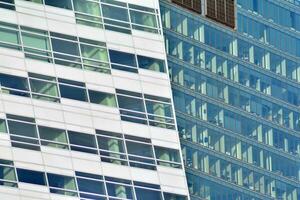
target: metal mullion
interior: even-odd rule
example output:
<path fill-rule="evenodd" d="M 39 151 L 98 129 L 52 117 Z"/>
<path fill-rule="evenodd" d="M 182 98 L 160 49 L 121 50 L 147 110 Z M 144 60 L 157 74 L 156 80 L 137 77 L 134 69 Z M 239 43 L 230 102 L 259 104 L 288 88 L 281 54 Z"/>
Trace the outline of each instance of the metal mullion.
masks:
<path fill-rule="evenodd" d="M 129 159 L 129 155 L 126 142 L 125 136 L 122 132 L 122 142 L 124 146 L 124 149 L 125 157 L 127 161 L 128 166 L 130 166 Z"/>
<path fill-rule="evenodd" d="M 30 76 L 29 75 L 29 80 L 37 80 L 38 81 L 45 82 L 49 83 L 56 84 L 56 81 L 50 80 L 39 78 L 34 77 Z M 49 76 L 47 76 L 52 78 L 55 79 L 55 77 Z"/>
<path fill-rule="evenodd" d="M 129 7 L 128 6 L 129 10 L 131 10 L 144 13 L 149 14 L 156 15 L 156 13 L 154 12 L 147 11 L 141 10 L 134 8 Z"/>
<path fill-rule="evenodd" d="M 6 119 L 9 121 L 13 121 L 22 123 L 27 124 L 35 125 L 35 122 L 31 122 L 19 120 L 8 118 Z M 32 118 L 32 119 L 36 120 L 33 118 Z"/>

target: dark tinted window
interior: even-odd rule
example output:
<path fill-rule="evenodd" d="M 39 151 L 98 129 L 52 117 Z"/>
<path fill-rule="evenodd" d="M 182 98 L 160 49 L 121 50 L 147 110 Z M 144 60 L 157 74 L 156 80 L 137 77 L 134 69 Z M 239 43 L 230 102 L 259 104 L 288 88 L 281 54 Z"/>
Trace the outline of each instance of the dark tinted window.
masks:
<path fill-rule="evenodd" d="M 15 0 L 0 0 L 0 8 L 10 9 L 11 10 L 15 10 L 14 1 Z"/>
<path fill-rule="evenodd" d="M 45 178 L 45 174 L 43 172 L 39 172 L 30 170 L 21 169 L 17 169 L 18 180 L 21 182 L 34 184 L 41 185 L 46 185 Z"/>
<path fill-rule="evenodd" d="M 15 76 L 4 74 L 0 74 L 0 83 L 2 87 L 6 87 L 15 89 L 28 91 L 29 89 L 27 79 L 22 77 Z"/>
<path fill-rule="evenodd" d="M 71 0 L 45 0 L 45 4 L 48 5 L 56 7 L 68 9 L 72 9 L 72 7 Z"/>
<path fill-rule="evenodd" d="M 59 79 L 59 88 L 61 93 L 61 97 L 77 100 L 82 101 L 87 101 L 87 96 L 86 89 L 82 87 L 77 87 L 78 84 L 70 82 L 66 82 L 62 79 Z"/>
<path fill-rule="evenodd" d="M 90 153 L 96 153 L 95 147 L 96 149 L 96 143 L 95 136 L 88 134 L 81 133 L 70 131 L 68 131 L 69 140 L 71 145 L 71 149 L 74 150 Z"/>
<path fill-rule="evenodd" d="M 135 188 L 137 199 L 138 200 L 162 200 L 161 193 L 160 191 L 156 191 L 150 190 L 139 188 Z"/>

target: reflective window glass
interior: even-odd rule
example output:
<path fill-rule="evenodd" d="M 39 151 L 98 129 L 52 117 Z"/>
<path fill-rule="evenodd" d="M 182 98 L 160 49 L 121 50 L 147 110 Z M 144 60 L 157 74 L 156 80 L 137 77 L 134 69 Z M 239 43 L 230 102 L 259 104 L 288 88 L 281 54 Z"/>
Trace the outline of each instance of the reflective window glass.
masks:
<path fill-rule="evenodd" d="M 94 179 L 94 178 L 85 177 L 81 176 L 77 176 L 77 180 L 76 178 L 78 184 L 78 188 L 80 192 L 80 196 L 83 197 L 89 198 L 91 192 L 93 194 L 104 195 L 105 193 L 104 184 L 102 181 Z M 97 199 L 99 198 L 95 197 L 93 197 Z M 87 194 L 88 193 L 90 194 Z"/>
<path fill-rule="evenodd" d="M 153 157 L 153 153 L 151 145 L 147 144 L 139 143 L 131 141 L 126 141 L 126 145 L 128 153 L 129 154 L 130 154 L 146 157 Z"/>
<path fill-rule="evenodd" d="M 10 134 L 10 137 L 12 141 L 12 146 L 22 148 L 30 149 L 34 150 L 38 150 L 40 149 L 39 144 L 36 127 L 35 124 L 30 123 L 23 121 L 25 122 L 16 121 L 8 119 L 8 121 L 7 121 Z"/>
<path fill-rule="evenodd" d="M 5 93 L 22 96 L 29 96 L 29 92 L 28 94 L 29 88 L 28 83 L 26 78 L 15 76 L 4 74 L 0 74 L 0 79 L 1 89 L 3 93 Z"/>
<path fill-rule="evenodd" d="M 122 184 L 115 182 L 106 182 L 107 190 L 109 196 L 128 199 L 133 199 L 133 195 L 132 186 L 130 186 Z"/>
<path fill-rule="evenodd" d="M 100 6 L 98 1 L 80 0 L 73 0 L 74 8 L 75 12 L 76 20 L 77 23 L 94 27 L 98 27 L 102 28 L 102 22 L 100 10 Z"/>
<path fill-rule="evenodd" d="M 55 63 L 69 66 L 77 68 L 81 68 L 80 59 L 79 46 L 75 37 L 65 35 L 51 32 L 51 40 L 52 46 L 54 53 Z"/>
<path fill-rule="evenodd" d="M 67 149 L 68 147 L 68 143 L 67 138 L 65 130 L 53 128 L 41 126 L 38 126 L 38 129 L 41 141 L 41 144 L 46 146 L 58 148 Z"/>
<path fill-rule="evenodd" d="M 71 81 L 63 79 L 59 79 L 59 87 L 61 95 L 61 97 L 81 101 L 87 101 L 87 95 L 85 87 L 84 89 L 84 84 L 79 82 Z"/>
<path fill-rule="evenodd" d="M 18 29 L 19 28 L 15 25 L 2 22 L 0 22 L 0 46 L 3 47 L 16 49 L 20 49 L 19 44 L 20 46 L 20 39 Z M 1 4 L 0 2 L 0 6 L 1 8 Z"/>
<path fill-rule="evenodd" d="M 5 186 L 13 187 L 17 187 L 16 178 L 15 170 L 13 166 L 13 163 L 10 161 L 0 159 L 0 185 Z"/>
<path fill-rule="evenodd" d="M 108 63 L 108 53 L 106 48 L 105 43 L 93 41 L 81 38 L 79 38 L 80 42 L 80 45 L 81 55 L 83 58 L 84 68 L 90 70 L 94 71 L 98 71 L 106 73 L 109 73 L 109 69 L 110 67 Z"/>
<path fill-rule="evenodd" d="M 0 134 L 3 133 L 7 133 L 7 129 L 6 122 L 4 119 L 0 119 Z"/>
<path fill-rule="evenodd" d="M 14 1 L 15 0 L 0 0 L 0 8 L 10 9 L 11 10 L 15 10 Z"/>
<path fill-rule="evenodd" d="M 50 189 L 50 192 L 53 193 L 66 195 L 73 196 L 77 196 L 77 192 L 75 192 L 77 187 L 76 186 L 75 179 L 72 177 L 47 173 L 47 177 Z"/>
<path fill-rule="evenodd" d="M 100 150 L 101 160 L 105 162 L 108 162 L 116 164 L 127 165 L 126 159 L 128 159 L 126 157 L 123 140 L 122 135 L 118 133 L 109 132 L 97 130 L 97 134 L 99 134 L 97 137 L 98 143 Z"/>
<path fill-rule="evenodd" d="M 126 71 L 133 72 L 137 72 L 137 66 L 134 54 L 127 53 L 113 50 L 109 50 L 110 59 L 112 64 L 112 68 Z"/>
<path fill-rule="evenodd" d="M 112 107 L 116 107 L 117 106 L 116 103 L 115 95 L 113 94 L 102 92 L 90 90 L 88 90 L 88 92 L 90 100 L 91 103 L 95 103 L 98 104 Z"/>
<path fill-rule="evenodd" d="M 158 164 L 166 166 L 177 167 L 181 167 L 180 161 L 180 157 L 179 150 L 166 148 L 157 146 L 154 147 L 155 151 L 156 159 L 161 160 L 163 161 L 158 161 Z M 168 162 L 163 162 L 166 161 Z"/>
<path fill-rule="evenodd" d="M 103 17 L 109 18 L 112 19 L 121 21 L 125 21 L 127 22 L 129 21 L 128 12 L 126 8 L 117 7 L 109 5 L 103 4 L 102 5 L 102 9 Z"/>
<path fill-rule="evenodd" d="M 44 0 L 46 5 L 48 5 L 60 8 L 68 9 L 72 10 L 72 5 L 71 0 Z"/>
<path fill-rule="evenodd" d="M 152 190 L 148 190 L 143 188 L 136 188 L 135 186 L 135 189 L 137 200 L 162 200 L 161 192 L 159 191 Z"/>
<path fill-rule="evenodd" d="M 21 182 L 33 184 L 42 185 L 46 185 L 45 175 L 44 172 L 33 171 L 31 170 L 21 169 L 17 169 L 18 180 Z"/>
<path fill-rule="evenodd" d="M 46 100 L 51 101 L 55 101 L 55 102 L 59 101 L 58 87 L 56 81 L 57 80 L 53 77 L 46 76 L 34 74 L 29 73 L 29 81 L 32 94 L 33 92 L 32 97 L 34 98 Z"/>
<path fill-rule="evenodd" d="M 168 193 L 164 193 L 164 199 L 167 200 L 186 200 L 189 199 L 185 196 L 176 194 Z"/>
<path fill-rule="evenodd" d="M 154 14 L 147 13 L 141 12 L 134 10 L 130 10 L 130 12 L 131 22 L 135 24 L 142 25 L 142 26 L 133 25 L 133 28 L 139 30 L 152 32 L 156 33 L 157 31 L 157 30 L 153 28 L 157 28 L 157 26 L 156 15 Z"/>
<path fill-rule="evenodd" d="M 166 72 L 165 69 L 165 64 L 164 60 L 157 59 L 144 56 L 137 55 L 138 63 L 139 68 L 146 69 L 154 71 L 162 72 Z"/>
<path fill-rule="evenodd" d="M 48 33 L 44 31 L 26 27 L 21 27 L 22 32 L 21 30 L 22 41 L 24 46 L 25 56 L 31 58 L 42 60 L 44 60 L 48 62 L 51 62 L 51 53 L 50 42 L 49 38 Z"/>
<path fill-rule="evenodd" d="M 94 135 L 81 133 L 76 132 L 72 131 L 68 131 L 68 135 L 70 144 L 71 146 L 71 150 L 79 151 L 89 153 L 97 153 L 96 146 L 96 142 L 95 137 Z"/>
<path fill-rule="evenodd" d="M 118 95 L 118 104 L 120 108 L 131 110 L 142 112 L 145 112 L 143 100 L 141 99 Z"/>

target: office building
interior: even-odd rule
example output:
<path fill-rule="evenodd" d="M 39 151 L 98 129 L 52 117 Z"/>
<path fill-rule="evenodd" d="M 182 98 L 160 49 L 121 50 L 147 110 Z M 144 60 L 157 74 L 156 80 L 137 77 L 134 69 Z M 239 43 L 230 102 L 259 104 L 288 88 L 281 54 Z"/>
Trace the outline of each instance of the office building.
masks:
<path fill-rule="evenodd" d="M 300 6 L 298 0 L 161 0 L 160 5 L 165 42 L 177 121 L 188 184 L 191 199 L 200 200 L 300 200 L 300 41 Z"/>
<path fill-rule="evenodd" d="M 188 189 L 182 159 L 167 66 L 158 0 L 139 1 L 135 0 L 0 0 L 0 159 L 0 200 L 7 200 L 73 200 L 80 199 L 115 200 L 119 199 L 152 200 L 188 200 Z"/>

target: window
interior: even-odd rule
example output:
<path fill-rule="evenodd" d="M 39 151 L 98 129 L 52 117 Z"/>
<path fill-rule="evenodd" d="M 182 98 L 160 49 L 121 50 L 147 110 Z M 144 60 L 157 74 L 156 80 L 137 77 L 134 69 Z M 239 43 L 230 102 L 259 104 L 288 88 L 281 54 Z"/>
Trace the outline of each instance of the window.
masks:
<path fill-rule="evenodd" d="M 66 134 L 65 130 L 54 128 L 46 127 L 42 126 L 38 126 L 38 129 L 41 141 L 41 145 L 58 148 L 64 149 L 68 149 L 68 143 Z"/>
<path fill-rule="evenodd" d="M 57 80 L 53 77 L 46 76 L 42 75 L 29 73 L 29 81 L 32 94 L 32 97 L 38 99 L 46 100 L 49 101 L 58 102 L 60 101 L 58 91 L 58 87 L 56 81 Z"/>
<path fill-rule="evenodd" d="M 137 67 L 135 56 L 134 54 L 127 53 L 113 50 L 109 50 L 110 59 L 112 64 L 112 68 L 115 69 L 131 72 L 135 72 L 136 73 L 138 72 Z"/>
<path fill-rule="evenodd" d="M 11 10 L 15 10 L 14 1 L 15 0 L 0 0 L 0 8 L 3 8 Z"/>
<path fill-rule="evenodd" d="M 15 170 L 13 166 L 13 162 L 12 161 L 4 160 L 0 159 L 0 185 L 2 186 L 17 187 L 17 184 Z"/>
<path fill-rule="evenodd" d="M 44 185 L 45 187 L 46 183 L 45 176 L 44 172 L 33 171 L 31 170 L 21 169 L 17 169 L 18 180 L 21 182 L 33 184 L 42 185 Z"/>
<path fill-rule="evenodd" d="M 7 115 L 8 120 L 7 122 L 11 140 L 12 142 L 12 146 L 22 148 L 34 150 L 40 150 L 39 142 L 37 134 L 36 126 L 34 123 L 34 119 L 29 118 L 10 115 Z"/>
<path fill-rule="evenodd" d="M 117 90 L 117 97 L 118 103 L 120 110 L 121 115 L 121 119 L 127 121 L 131 121 L 137 123 L 147 124 L 145 112 L 144 103 L 142 97 L 142 95 L 138 93 L 130 92 L 121 90 Z M 133 95 L 131 96 L 126 96 L 128 95 Z"/>
<path fill-rule="evenodd" d="M 138 63 L 139 68 L 146 69 L 154 71 L 161 72 L 166 73 L 165 64 L 164 60 L 157 59 L 144 56 L 137 55 Z"/>
<path fill-rule="evenodd" d="M 100 10 L 100 6 L 98 2 L 99 1 L 80 0 L 73 0 L 74 7 L 76 19 L 76 22 L 79 24 L 87 25 L 89 26 L 102 28 L 103 27 L 102 22 Z"/>
<path fill-rule="evenodd" d="M 2 22 L 0 22 L 0 47 L 4 47 L 9 48 L 21 50 L 20 43 L 20 39 L 17 25 L 10 24 Z M 0 3 L 0 9 L 4 4 L 1 4 L 1 0 Z M 8 6 L 7 5 L 7 4 L 4 5 Z"/>
<path fill-rule="evenodd" d="M 152 190 L 144 188 L 136 187 L 135 188 L 135 189 L 137 200 L 162 200 L 162 196 L 160 191 L 156 190 Z M 146 187 L 144 185 L 144 184 L 140 186 Z M 136 182 L 135 183 L 136 185 Z"/>
<path fill-rule="evenodd" d="M 153 151 L 150 141 L 148 141 L 142 142 L 145 140 L 141 138 L 142 139 L 136 138 L 138 137 L 126 136 L 127 140 L 125 141 L 127 149 L 129 156 L 130 165 L 134 167 L 138 167 L 143 168 L 155 170 L 156 169 L 155 164 L 153 157 Z M 139 142 L 135 140 L 140 140 L 140 142 Z M 144 143 L 147 142 L 149 142 L 150 143 Z"/>
<path fill-rule="evenodd" d="M 58 80 L 59 82 L 59 87 L 61 95 L 61 97 L 75 100 L 82 101 L 88 101 L 87 96 L 86 90 L 85 88 L 85 84 L 83 83 L 59 78 Z"/>
<path fill-rule="evenodd" d="M 97 135 L 97 139 L 100 150 L 101 161 L 117 164 L 122 165 L 127 165 L 127 159 L 124 147 L 123 137 L 121 134 L 117 133 L 110 132 L 98 130 L 96 130 Z"/>
<path fill-rule="evenodd" d="M 24 0 L 27 1 L 37 3 L 43 4 L 43 0 Z"/>
<path fill-rule="evenodd" d="M 117 7 L 112 5 L 104 4 L 102 4 L 102 8 L 103 16 L 107 18 L 114 19 L 112 20 L 124 21 L 128 22 L 129 21 L 128 12 L 126 8 Z M 122 5 L 125 6 L 127 5 L 120 2 L 117 2 L 122 6 Z M 108 1 L 111 3 L 113 3 L 113 1 Z M 106 3 L 106 1 L 101 1 L 104 2 Z M 114 2 L 116 2 L 115 0 Z"/>
<path fill-rule="evenodd" d="M 0 134 L 3 133 L 7 133 L 6 121 L 4 119 L 0 119 Z"/>
<path fill-rule="evenodd" d="M 106 29 L 120 32 L 125 33 L 131 33 L 130 28 L 128 13 L 128 12 L 127 8 L 123 8 L 121 8 L 125 6 L 126 7 L 126 4 L 120 2 L 112 1 L 108 1 L 104 0 L 101 2 L 110 3 L 114 3 L 119 4 L 117 5 L 122 7 L 117 7 L 112 5 L 104 4 L 101 5 L 102 9 L 102 13 L 104 18 L 105 27 Z"/>
<path fill-rule="evenodd" d="M 51 41 L 54 54 L 55 63 L 58 64 L 64 65 L 76 68 L 82 68 L 81 63 L 78 43 L 76 37 L 70 36 L 65 35 L 51 32 L 50 34 L 51 36 Z"/>
<path fill-rule="evenodd" d="M 135 10 L 130 10 L 130 15 L 133 29 L 134 29 L 151 32 L 156 33 L 158 32 L 157 27 L 156 15 L 144 12 L 142 12 Z"/>
<path fill-rule="evenodd" d="M 179 151 L 175 149 L 163 148 L 165 147 L 154 146 L 156 158 L 158 160 L 158 164 L 160 165 L 173 167 L 176 168 L 181 168 L 180 158 L 179 153 Z"/>
<path fill-rule="evenodd" d="M 93 71 L 97 71 L 105 73 L 110 73 L 110 67 L 108 63 L 108 54 L 105 43 L 101 42 L 94 41 L 81 38 L 79 38 L 80 44 L 81 55 L 83 58 L 84 69 L 90 70 Z"/>
<path fill-rule="evenodd" d="M 46 5 L 48 5 L 60 8 L 68 9 L 72 10 L 72 7 L 71 0 L 44 0 Z"/>
<path fill-rule="evenodd" d="M 135 199 L 133 198 L 133 194 L 132 187 L 130 181 L 114 178 L 109 177 L 105 177 L 107 190 L 109 196 L 116 197 L 124 199 Z"/>
<path fill-rule="evenodd" d="M 101 198 L 102 195 L 106 195 L 105 194 L 104 184 L 102 180 L 103 179 L 102 176 L 91 174 L 84 173 L 80 172 L 75 172 L 76 174 L 76 179 L 78 184 L 78 188 L 80 193 L 80 197 L 82 198 L 95 199 L 99 200 L 97 199 L 103 200 L 107 198 Z"/>
<path fill-rule="evenodd" d="M 164 193 L 164 199 L 167 200 L 186 200 L 189 199 L 185 196 L 176 194 L 168 193 Z"/>
<path fill-rule="evenodd" d="M 1 90 L 3 93 L 11 94 L 20 96 L 24 96 L 28 97 L 30 96 L 29 91 L 28 83 L 26 78 L 15 76 L 4 74 L 0 74 L 0 78 Z"/>
<path fill-rule="evenodd" d="M 97 154 L 95 136 L 93 135 L 81 133 L 76 132 L 72 131 L 68 131 L 68 135 L 71 148 L 71 150 L 79 151 L 81 152 L 92 153 Z"/>
<path fill-rule="evenodd" d="M 21 35 L 25 53 L 25 57 L 41 60 L 48 62 L 52 62 L 51 53 L 51 51 L 49 37 L 48 33 L 45 31 L 35 29 L 21 26 Z"/>
<path fill-rule="evenodd" d="M 170 99 L 163 98 L 150 95 L 144 95 L 146 100 L 146 106 L 148 115 L 149 123 L 150 125 L 165 128 L 175 129 L 173 114 L 172 106 L 170 103 Z"/>
<path fill-rule="evenodd" d="M 116 103 L 115 95 L 113 94 L 102 92 L 90 90 L 88 90 L 90 102 L 98 104 L 112 107 L 116 107 L 117 106 Z"/>
<path fill-rule="evenodd" d="M 47 173 L 48 183 L 49 181 L 50 192 L 53 193 L 65 195 L 72 196 L 77 196 L 75 179 L 72 177 Z"/>

